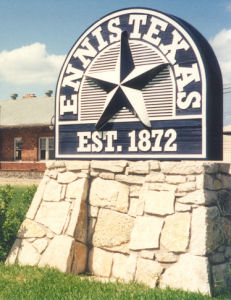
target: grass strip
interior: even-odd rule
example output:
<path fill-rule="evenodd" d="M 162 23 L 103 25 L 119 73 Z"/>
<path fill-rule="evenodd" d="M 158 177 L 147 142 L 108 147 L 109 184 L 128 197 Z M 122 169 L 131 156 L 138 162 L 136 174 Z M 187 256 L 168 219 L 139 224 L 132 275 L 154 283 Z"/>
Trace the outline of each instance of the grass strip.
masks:
<path fill-rule="evenodd" d="M 127 300 L 129 299 L 140 300 L 200 300 L 217 299 L 222 300 L 227 299 L 231 299 L 229 295 L 225 295 L 214 298 L 196 293 L 186 292 L 179 290 L 172 290 L 170 289 L 162 290 L 158 288 L 152 289 L 140 284 L 132 283 L 127 284 L 116 282 L 103 283 L 95 280 L 90 280 L 86 277 L 82 277 L 71 274 L 64 274 L 53 268 L 40 268 L 28 266 L 24 266 L 24 267 L 16 265 L 6 266 L 2 263 L 0 263 L 0 299 L 31 300 L 47 299 L 52 300 L 62 299 L 97 300 Z"/>

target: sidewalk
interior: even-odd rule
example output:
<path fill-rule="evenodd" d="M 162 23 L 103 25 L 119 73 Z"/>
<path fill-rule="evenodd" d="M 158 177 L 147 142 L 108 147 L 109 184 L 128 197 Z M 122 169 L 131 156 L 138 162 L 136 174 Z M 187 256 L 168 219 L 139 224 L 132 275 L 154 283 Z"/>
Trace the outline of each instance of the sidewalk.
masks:
<path fill-rule="evenodd" d="M 0 186 L 9 184 L 11 185 L 24 186 L 39 185 L 41 179 L 37 179 L 23 178 L 5 177 L 0 177 Z"/>

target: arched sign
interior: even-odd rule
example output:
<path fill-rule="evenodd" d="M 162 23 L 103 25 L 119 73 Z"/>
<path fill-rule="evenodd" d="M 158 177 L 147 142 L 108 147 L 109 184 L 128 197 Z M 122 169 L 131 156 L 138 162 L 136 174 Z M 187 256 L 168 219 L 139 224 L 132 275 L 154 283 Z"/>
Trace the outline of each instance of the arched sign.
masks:
<path fill-rule="evenodd" d="M 164 14 L 158 11 L 140 8 L 133 8 L 117 11 L 104 17 L 87 29 L 74 45 L 67 57 L 61 71 L 58 81 L 56 93 L 56 158 L 69 159 L 218 159 L 222 159 L 222 82 L 220 70 L 213 51 L 205 39 L 190 25 L 176 17 Z"/>

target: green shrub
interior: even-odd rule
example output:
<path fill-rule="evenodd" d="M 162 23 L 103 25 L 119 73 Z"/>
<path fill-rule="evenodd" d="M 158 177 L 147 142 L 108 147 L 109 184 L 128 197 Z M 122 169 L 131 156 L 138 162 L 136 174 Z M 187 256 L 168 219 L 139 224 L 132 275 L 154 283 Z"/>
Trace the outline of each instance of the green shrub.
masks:
<path fill-rule="evenodd" d="M 32 186 L 27 187 L 23 194 L 22 193 L 22 198 L 21 200 L 26 203 L 30 204 L 31 201 L 37 189 L 37 186 L 34 185 Z"/>
<path fill-rule="evenodd" d="M 7 186 L 1 188 L 0 191 L 0 260 L 4 259 L 7 253 L 8 247 L 7 248 L 7 243 L 11 241 L 12 235 L 12 231 L 16 230 L 15 226 L 15 224 L 17 228 L 17 221 L 16 212 L 11 209 L 9 211 L 9 206 L 11 201 L 12 201 L 14 193 L 13 189 L 11 186 L 7 185 Z"/>
<path fill-rule="evenodd" d="M 15 202 L 16 190 L 9 185 L 0 188 L 0 261 L 6 260 L 6 257 L 16 238 L 17 232 L 24 218 L 31 201 L 36 190 L 36 186 L 28 187 L 23 189 L 20 197 Z"/>

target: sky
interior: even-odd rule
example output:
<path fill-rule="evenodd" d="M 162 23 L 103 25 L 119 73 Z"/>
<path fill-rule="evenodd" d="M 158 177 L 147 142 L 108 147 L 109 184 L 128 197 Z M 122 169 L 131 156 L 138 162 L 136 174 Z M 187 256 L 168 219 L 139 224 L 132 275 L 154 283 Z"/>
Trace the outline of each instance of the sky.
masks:
<path fill-rule="evenodd" d="M 182 18 L 199 30 L 202 35 L 209 41 L 218 59 L 222 71 L 224 87 L 224 125 L 231 124 L 231 0 L 196 0 L 192 1 L 180 0 L 60 0 L 41 0 L 37 1 L 27 0 L 0 0 L 0 100 L 9 99 L 11 94 L 16 93 L 21 97 L 28 93 L 33 93 L 42 98 L 46 90 L 55 90 L 58 76 L 65 58 L 69 51 L 83 32 L 95 22 L 104 16 L 116 10 L 131 7 L 142 7 L 154 9 Z"/>

